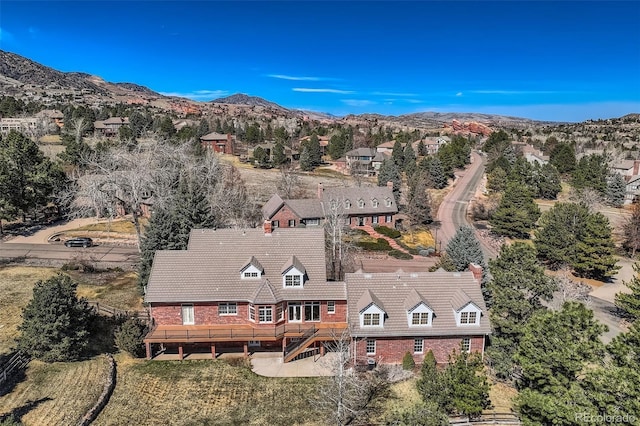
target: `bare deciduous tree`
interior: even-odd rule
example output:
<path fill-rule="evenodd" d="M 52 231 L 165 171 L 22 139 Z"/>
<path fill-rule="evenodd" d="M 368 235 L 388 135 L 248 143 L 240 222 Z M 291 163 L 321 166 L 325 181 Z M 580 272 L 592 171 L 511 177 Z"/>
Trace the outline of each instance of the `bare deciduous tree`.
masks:
<path fill-rule="evenodd" d="M 292 167 L 288 166 L 282 166 L 280 169 L 280 178 L 276 185 L 279 195 L 284 199 L 288 199 L 297 198 L 300 194 L 300 179 L 297 173 L 293 171 Z"/>
<path fill-rule="evenodd" d="M 588 307 L 591 305 L 591 299 L 589 295 L 591 288 L 590 286 L 579 281 L 572 279 L 569 270 L 565 268 L 557 277 L 556 280 L 558 288 L 556 292 L 554 293 L 553 304 L 554 309 L 560 310 L 565 302 L 574 301 L 580 302 L 584 304 Z"/>
<path fill-rule="evenodd" d="M 329 279 L 342 280 L 345 273 L 349 268 L 352 256 L 353 246 L 345 241 L 345 237 L 349 219 L 344 210 L 344 200 L 339 200 L 333 199 L 322 203 L 325 218 L 324 225 L 329 271 Z"/>

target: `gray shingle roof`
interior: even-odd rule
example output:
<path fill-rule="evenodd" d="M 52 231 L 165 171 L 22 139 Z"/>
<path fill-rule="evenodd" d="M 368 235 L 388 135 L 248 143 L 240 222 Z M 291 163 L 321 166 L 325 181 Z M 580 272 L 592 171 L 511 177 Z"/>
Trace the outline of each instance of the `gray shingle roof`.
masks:
<path fill-rule="evenodd" d="M 316 199 L 289 199 L 285 200 L 285 204 L 302 219 L 311 219 L 320 218 L 324 217 L 324 212 L 320 200 Z"/>
<path fill-rule="evenodd" d="M 216 132 L 212 132 L 207 134 L 200 137 L 201 140 L 208 141 L 222 140 L 226 141 L 228 137 L 226 134 L 221 134 Z"/>
<path fill-rule="evenodd" d="M 262 208 L 263 218 L 269 220 L 277 213 L 284 203 L 283 199 L 277 194 L 274 194 L 265 204 Z"/>
<path fill-rule="evenodd" d="M 255 257 L 256 256 L 251 256 L 251 257 L 242 267 L 238 272 L 242 272 L 250 266 L 254 266 L 254 267 L 264 273 L 264 269 L 260 263 Z"/>
<path fill-rule="evenodd" d="M 389 214 L 396 214 L 398 210 L 392 190 L 385 186 L 377 186 L 373 187 L 328 188 L 323 191 L 323 202 L 329 202 L 333 201 L 342 202 L 349 200 L 351 203 L 351 208 L 343 210 L 345 214 L 350 215 Z M 358 200 L 364 200 L 364 205 L 362 208 L 358 206 Z M 373 200 L 377 200 L 378 206 L 374 207 Z M 390 206 L 385 205 L 388 199 Z"/>
<path fill-rule="evenodd" d="M 448 336 L 481 335 L 491 333 L 487 309 L 482 296 L 480 285 L 473 277 L 471 272 L 452 273 L 443 271 L 437 272 L 406 273 L 399 271 L 394 273 L 378 273 L 374 274 L 356 273 L 346 275 L 347 298 L 351 336 L 360 337 L 408 336 Z M 384 306 L 386 314 L 383 327 L 360 327 L 359 314 L 363 298 L 368 298 L 367 293 L 374 294 Z M 457 303 L 459 290 L 463 291 L 482 312 L 479 325 L 456 325 L 454 310 L 451 303 Z M 407 314 L 409 309 L 407 304 L 416 306 L 420 298 L 435 312 L 431 326 L 409 326 Z"/>
<path fill-rule="evenodd" d="M 265 289 L 259 290 L 265 280 L 269 281 L 277 300 L 345 300 L 346 294 L 344 282 L 327 282 L 324 246 L 324 230 L 319 228 L 278 228 L 268 235 L 261 229 L 199 229 L 191 232 L 187 251 L 156 251 L 145 298 L 146 302 L 166 302 L 170 303 L 218 301 L 253 301 L 252 297 L 263 297 Z M 304 285 L 300 288 L 283 288 L 282 267 L 295 256 L 306 272 Z M 241 278 L 240 270 L 252 255 L 265 270 L 261 278 Z"/>
<path fill-rule="evenodd" d="M 357 148 L 349 151 L 344 155 L 347 157 L 360 157 L 364 156 L 373 157 L 376 155 L 376 149 L 370 148 L 366 148 L 362 147 L 364 148 Z"/>
<path fill-rule="evenodd" d="M 357 303 L 357 308 L 360 313 L 366 309 L 373 304 L 377 306 L 380 309 L 384 311 L 384 306 L 380 300 L 369 290 L 365 290 Z"/>

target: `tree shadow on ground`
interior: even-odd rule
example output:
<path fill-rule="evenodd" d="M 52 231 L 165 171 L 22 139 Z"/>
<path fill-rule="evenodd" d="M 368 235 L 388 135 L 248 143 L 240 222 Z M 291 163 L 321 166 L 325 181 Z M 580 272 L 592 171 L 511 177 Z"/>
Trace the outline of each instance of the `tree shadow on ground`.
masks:
<path fill-rule="evenodd" d="M 22 406 L 14 409 L 10 412 L 6 414 L 0 415 L 0 422 L 4 422 L 10 420 L 15 421 L 21 421 L 22 417 L 42 403 L 53 399 L 49 397 L 45 397 L 34 401 L 29 401 Z"/>

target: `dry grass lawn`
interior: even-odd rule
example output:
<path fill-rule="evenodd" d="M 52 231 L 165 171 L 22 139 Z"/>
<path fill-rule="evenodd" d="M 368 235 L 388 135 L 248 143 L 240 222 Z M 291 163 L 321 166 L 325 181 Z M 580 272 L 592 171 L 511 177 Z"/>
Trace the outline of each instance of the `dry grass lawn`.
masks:
<path fill-rule="evenodd" d="M 135 360 L 123 355 L 117 355 L 118 370 L 117 387 L 107 406 L 93 425 L 124 425 L 128 424 L 143 425 L 212 425 L 227 424 L 276 425 L 291 424 L 306 425 L 321 424 L 308 401 L 321 379 L 309 378 L 280 379 L 257 376 L 245 367 L 233 367 L 223 360 L 165 361 L 150 361 Z"/>
<path fill-rule="evenodd" d="M 514 407 L 513 400 L 517 395 L 518 393 L 516 389 L 499 382 L 492 382 L 489 394 L 493 408 L 489 411 L 499 413 L 508 413 L 512 412 Z"/>
<path fill-rule="evenodd" d="M 58 269 L 50 268 L 27 267 L 21 266 L 8 267 L 0 268 L 0 354 L 9 352 L 14 345 L 16 339 L 19 333 L 17 329 L 22 322 L 22 310 L 32 298 L 32 290 L 35 284 L 39 280 L 45 280 L 55 275 Z"/>
<path fill-rule="evenodd" d="M 418 229 L 412 232 L 403 233 L 400 239 L 402 243 L 411 248 L 416 248 L 417 246 L 428 247 L 435 247 L 435 242 L 434 238 L 429 230 L 425 229 Z"/>
<path fill-rule="evenodd" d="M 70 233 L 81 231 L 100 232 L 122 233 L 125 234 L 135 234 L 135 230 L 134 225 L 130 220 L 114 220 L 116 221 L 100 222 L 87 225 L 68 231 Z"/>
<path fill-rule="evenodd" d="M 17 384 L 13 391 L 0 397 L 0 416 L 12 412 L 26 426 L 41 426 L 74 425 L 97 400 L 104 387 L 104 382 L 108 373 L 108 363 L 106 357 L 101 356 L 91 360 L 71 363 L 56 363 L 48 364 L 37 361 L 31 361 L 26 373 L 26 379 Z"/>
<path fill-rule="evenodd" d="M 79 284 L 77 290 L 78 296 L 124 310 L 138 310 L 142 309 L 142 299 L 138 287 L 138 276 L 136 272 L 128 272 L 97 274 L 89 274 L 79 273 L 75 271 L 68 272 Z"/>

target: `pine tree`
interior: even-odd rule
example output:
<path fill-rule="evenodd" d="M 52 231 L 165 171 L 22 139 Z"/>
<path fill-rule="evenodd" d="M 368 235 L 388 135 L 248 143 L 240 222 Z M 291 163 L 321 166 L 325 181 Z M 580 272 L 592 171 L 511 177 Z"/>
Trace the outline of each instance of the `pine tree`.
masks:
<path fill-rule="evenodd" d="M 636 263 L 633 268 L 636 273 L 632 280 L 624 283 L 630 291 L 630 293 L 620 292 L 615 295 L 615 304 L 620 311 L 622 311 L 623 315 L 631 321 L 640 324 L 637 320 L 640 319 L 640 264 Z"/>
<path fill-rule="evenodd" d="M 442 189 L 446 187 L 448 183 L 448 179 L 445 173 L 444 169 L 440 160 L 438 157 L 433 157 L 431 160 L 429 170 L 429 176 L 434 188 L 437 189 Z"/>
<path fill-rule="evenodd" d="M 516 182 L 511 182 L 507 186 L 500 203 L 490 219 L 490 223 L 492 227 L 492 232 L 501 235 L 511 237 L 529 239 L 529 233 L 540 215 L 539 209 L 535 203 L 529 190 L 526 186 Z"/>
<path fill-rule="evenodd" d="M 623 177 L 619 173 L 615 173 L 610 176 L 607 182 L 607 192 L 606 196 L 608 203 L 615 207 L 620 207 L 624 204 L 626 193 L 626 183 Z"/>
<path fill-rule="evenodd" d="M 401 178 L 399 170 L 392 159 L 385 159 L 382 164 L 379 171 L 378 176 L 378 186 L 386 186 L 389 181 L 393 182 L 393 192 L 397 203 L 399 199 L 399 193 L 401 185 Z"/>
<path fill-rule="evenodd" d="M 32 357 L 40 359 L 45 362 L 70 361 L 78 360 L 88 347 L 89 332 L 87 326 L 92 313 L 84 299 L 78 299 L 76 295 L 77 284 L 67 275 L 59 274 L 45 281 L 38 281 L 33 290 L 33 298 L 23 310 L 23 321 L 19 329 L 21 333 L 18 342 L 18 348 Z"/>
<path fill-rule="evenodd" d="M 403 169 L 406 174 L 407 178 L 410 178 L 415 172 L 417 168 L 416 161 L 416 156 L 414 151 L 411 145 L 411 143 L 407 143 L 403 155 L 404 157 L 403 162 Z"/>
<path fill-rule="evenodd" d="M 335 160 L 343 156 L 345 152 L 345 145 L 344 140 L 341 135 L 332 135 L 327 146 L 327 152 L 331 158 Z"/>
<path fill-rule="evenodd" d="M 300 155 L 300 168 L 304 171 L 310 171 L 314 169 L 312 162 L 311 156 L 309 150 L 306 145 L 304 146 Z"/>
<path fill-rule="evenodd" d="M 424 357 L 421 369 L 420 377 L 417 382 L 417 389 L 420 395 L 425 402 L 435 402 L 439 407 L 443 407 L 449 404 L 449 396 L 442 379 L 437 368 L 437 362 L 433 353 L 430 349 Z"/>
<path fill-rule="evenodd" d="M 453 262 L 457 271 L 463 271 L 467 269 L 470 263 L 474 263 L 484 267 L 486 270 L 486 265 L 480 243 L 476 237 L 473 228 L 464 226 L 459 228 L 454 236 L 448 243 L 446 247 L 446 252 Z"/>
<path fill-rule="evenodd" d="M 623 246 L 627 251 L 631 253 L 631 257 L 634 258 L 638 249 L 640 248 L 640 202 L 637 201 L 632 204 L 631 215 L 623 226 L 623 236 L 624 234 Z"/>
<path fill-rule="evenodd" d="M 285 153 L 285 149 L 283 144 L 282 141 L 278 140 L 274 145 L 272 155 L 272 160 L 273 164 L 277 167 L 285 163 L 287 160 Z"/>
<path fill-rule="evenodd" d="M 619 268 L 616 264 L 615 253 L 615 246 L 612 237 L 612 230 L 610 226 L 609 221 L 605 216 L 598 212 L 589 215 L 585 224 L 581 238 L 576 247 L 576 258 L 573 264 L 574 270 L 579 276 L 602 280 L 606 280 L 615 274 Z"/>
<path fill-rule="evenodd" d="M 427 155 L 427 150 L 423 140 L 420 140 L 417 146 L 417 155 L 423 157 Z"/>
<path fill-rule="evenodd" d="M 422 176 L 414 176 L 409 185 L 409 193 L 407 199 L 407 204 L 406 213 L 409 217 L 410 221 L 412 225 L 424 225 L 430 223 L 433 219 L 431 215 L 431 201 L 427 190 L 426 179 Z"/>
<path fill-rule="evenodd" d="M 396 166 L 399 170 L 402 170 L 404 163 L 404 151 L 401 142 L 398 140 L 396 140 L 393 147 L 392 152 L 391 158 Z"/>
<path fill-rule="evenodd" d="M 487 174 L 487 189 L 492 192 L 501 192 L 505 190 L 508 182 L 507 179 L 507 174 L 505 170 L 501 167 L 495 167 L 491 172 Z"/>
<path fill-rule="evenodd" d="M 193 179 L 185 178 L 180 181 L 176 198 L 173 204 L 173 211 L 172 218 L 177 221 L 177 228 L 178 232 L 176 238 L 177 245 L 176 249 L 186 249 L 188 243 L 189 235 L 192 229 L 201 228 L 207 229 L 214 228 L 216 224 L 216 220 L 212 213 L 210 204 L 206 197 L 204 189 Z"/>
<path fill-rule="evenodd" d="M 313 134 L 310 139 L 306 146 L 307 146 L 309 153 L 311 164 L 314 168 L 318 166 L 322 163 L 320 143 L 317 135 Z"/>
<path fill-rule="evenodd" d="M 139 285 L 142 290 L 147 285 L 154 257 L 157 250 L 175 250 L 180 248 L 177 236 L 179 232 L 177 224 L 172 216 L 173 214 L 168 208 L 161 206 L 154 206 L 148 225 L 146 227 L 140 244 L 141 252 L 140 260 L 138 266 Z"/>
<path fill-rule="evenodd" d="M 552 200 L 556 199 L 558 193 L 560 193 L 562 189 L 561 184 L 561 177 L 557 169 L 551 163 L 547 163 L 544 165 L 535 167 L 536 176 L 537 196 L 544 199 Z"/>
<path fill-rule="evenodd" d="M 479 355 L 465 352 L 461 352 L 452 356 L 444 373 L 445 379 L 447 384 L 445 387 L 450 393 L 451 406 L 448 411 L 452 414 L 461 414 L 471 417 L 475 417 L 481 414 L 483 410 L 490 407 L 489 392 L 490 387 L 486 375 L 482 372 L 483 368 L 482 360 Z"/>
<path fill-rule="evenodd" d="M 555 166 L 559 173 L 563 174 L 568 173 L 572 173 L 576 166 L 576 157 L 574 149 L 571 145 L 564 143 L 560 143 L 553 148 L 550 153 L 550 163 Z"/>

